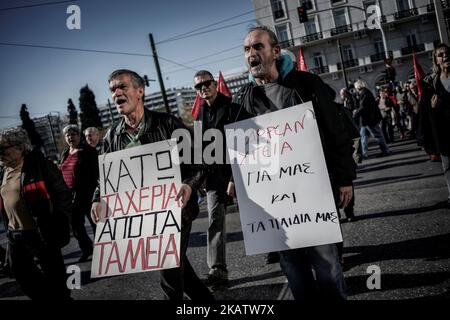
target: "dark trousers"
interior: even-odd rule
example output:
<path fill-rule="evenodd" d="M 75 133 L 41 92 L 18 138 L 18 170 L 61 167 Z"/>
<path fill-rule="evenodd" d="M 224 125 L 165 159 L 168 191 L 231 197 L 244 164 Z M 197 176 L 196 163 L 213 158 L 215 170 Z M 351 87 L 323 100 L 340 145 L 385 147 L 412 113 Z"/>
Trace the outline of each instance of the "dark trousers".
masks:
<path fill-rule="evenodd" d="M 214 296 L 212 294 L 196 274 L 186 255 L 188 245 L 192 222 L 187 223 L 182 223 L 180 239 L 180 267 L 169 269 L 160 270 L 161 283 L 162 291 L 163 289 L 165 299 L 174 300 L 178 301 L 183 300 L 184 292 L 191 300 L 198 301 L 210 301 L 214 300 Z"/>
<path fill-rule="evenodd" d="M 9 260 L 11 271 L 25 294 L 32 299 L 40 300 L 49 299 L 66 300 L 70 299 L 70 291 L 66 286 L 67 276 L 63 258 L 59 247 L 44 243 L 37 231 L 33 230 L 27 231 L 8 231 L 9 251 Z M 38 260 L 39 268 L 36 262 L 35 257 Z"/>
<path fill-rule="evenodd" d="M 316 246 L 305 248 L 293 249 L 280 252 L 280 265 L 283 272 L 288 280 L 289 287 L 293 294 L 295 300 L 308 300 L 321 299 L 324 301 L 338 301 L 346 299 L 346 287 L 342 270 L 339 261 L 337 244 L 328 244 L 326 245 Z M 313 276 L 312 269 L 315 271 L 315 277 Z"/>
<path fill-rule="evenodd" d="M 76 202 L 73 204 L 72 217 L 71 224 L 74 237 L 77 239 L 80 248 L 83 254 L 88 255 L 92 254 L 93 250 L 93 242 L 89 236 L 85 226 L 85 222 L 86 216 L 93 230 L 95 237 L 96 224 L 92 220 L 90 216 L 90 202 L 86 201 L 86 203 L 81 204 Z"/>

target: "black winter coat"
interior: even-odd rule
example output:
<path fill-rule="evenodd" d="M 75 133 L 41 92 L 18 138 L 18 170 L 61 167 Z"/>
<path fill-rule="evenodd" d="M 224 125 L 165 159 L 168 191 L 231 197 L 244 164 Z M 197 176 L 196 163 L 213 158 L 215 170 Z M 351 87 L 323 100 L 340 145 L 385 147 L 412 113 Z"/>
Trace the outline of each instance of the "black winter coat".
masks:
<path fill-rule="evenodd" d="M 205 166 L 206 175 L 205 182 L 205 187 L 207 191 L 212 190 L 218 191 L 223 196 L 224 196 L 231 177 L 231 166 L 226 163 L 226 143 L 224 126 L 229 123 L 233 122 L 231 118 L 232 99 L 218 92 L 211 111 L 205 100 L 199 113 L 198 120 L 202 122 L 202 131 L 204 134 L 206 130 L 213 128 L 221 131 L 223 139 L 223 155 L 222 164 L 216 164 L 216 163 Z M 203 149 L 208 145 L 215 142 L 207 142 L 203 144 Z M 213 113 L 214 117 L 211 125 L 209 119 Z"/>
<path fill-rule="evenodd" d="M 332 90 L 316 75 L 306 72 L 292 70 L 279 83 L 284 86 L 295 90 L 303 102 L 312 101 L 317 121 L 326 162 L 330 177 L 331 182 L 334 187 L 348 186 L 352 185 L 352 181 L 356 178 L 356 166 L 352 157 L 353 150 L 351 137 L 345 128 L 343 122 L 338 113 L 338 109 L 335 104 Z M 250 83 L 241 89 L 234 102 L 243 107 L 238 107 L 236 120 L 239 120 L 266 113 L 270 105 L 267 98 L 262 90 L 256 84 Z"/>
<path fill-rule="evenodd" d="M 428 104 L 431 111 L 431 123 L 435 141 L 439 152 L 446 156 L 450 156 L 450 93 L 446 91 L 440 80 L 440 78 L 437 74 L 433 74 L 424 78 L 424 85 L 422 97 L 422 100 Z M 439 101 L 435 107 L 431 107 L 431 100 L 433 95 L 435 94 L 439 97 Z"/>
<path fill-rule="evenodd" d="M 81 210 L 90 210 L 91 201 L 97 186 L 99 177 L 98 155 L 96 149 L 90 146 L 86 143 L 81 143 L 79 147 L 79 151 L 77 152 L 78 160 L 75 166 L 73 191 L 74 193 L 73 201 L 75 206 Z M 69 154 L 69 149 L 66 147 L 61 156 L 61 164 L 66 160 Z"/>
<path fill-rule="evenodd" d="M 145 133 L 139 138 L 142 145 L 171 139 L 173 132 L 177 129 L 182 129 L 189 130 L 180 120 L 170 114 L 151 111 L 144 108 Z M 197 200 L 197 190 L 205 179 L 204 165 L 185 164 L 181 163 L 180 167 L 183 183 L 190 185 L 193 190 L 189 201 L 183 211 L 182 220 L 188 222 L 192 220 L 198 215 L 199 211 Z M 123 118 L 119 122 L 109 129 L 104 138 L 102 149 L 102 153 L 114 152 L 122 149 L 121 133 L 125 123 Z M 100 189 L 97 185 L 93 201 L 100 202 Z"/>
<path fill-rule="evenodd" d="M 359 96 L 359 106 L 356 110 L 355 115 L 354 113 L 354 118 L 360 117 L 360 125 L 365 126 L 372 126 L 377 124 L 381 121 L 382 117 L 381 112 L 375 99 L 372 93 L 367 88 L 363 88 Z"/>
<path fill-rule="evenodd" d="M 38 230 L 44 242 L 50 245 L 62 247 L 68 244 L 70 240 L 70 235 L 69 218 L 71 214 L 72 206 L 72 195 L 66 184 L 60 171 L 54 163 L 46 159 L 40 151 L 35 150 L 25 154 L 24 163 L 22 169 L 20 185 L 22 197 L 25 201 L 28 211 L 34 219 Z M 3 216 L 6 228 L 9 222 L 3 207 L 3 201 L 0 195 L 0 210 Z M 3 180 L 4 172 L 4 167 L 0 171 L 0 184 Z"/>

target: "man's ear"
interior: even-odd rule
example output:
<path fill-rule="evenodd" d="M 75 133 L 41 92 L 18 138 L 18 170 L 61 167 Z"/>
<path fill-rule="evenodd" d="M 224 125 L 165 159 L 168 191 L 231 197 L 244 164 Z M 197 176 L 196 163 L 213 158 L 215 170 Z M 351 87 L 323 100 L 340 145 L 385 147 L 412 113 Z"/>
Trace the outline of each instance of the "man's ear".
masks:
<path fill-rule="evenodd" d="M 272 49 L 274 50 L 275 58 L 278 59 L 280 55 L 281 51 L 281 49 L 279 45 L 277 45 Z"/>
<path fill-rule="evenodd" d="M 139 93 L 140 97 L 142 100 L 143 102 L 144 98 L 144 88 L 140 87 L 139 89 Z"/>

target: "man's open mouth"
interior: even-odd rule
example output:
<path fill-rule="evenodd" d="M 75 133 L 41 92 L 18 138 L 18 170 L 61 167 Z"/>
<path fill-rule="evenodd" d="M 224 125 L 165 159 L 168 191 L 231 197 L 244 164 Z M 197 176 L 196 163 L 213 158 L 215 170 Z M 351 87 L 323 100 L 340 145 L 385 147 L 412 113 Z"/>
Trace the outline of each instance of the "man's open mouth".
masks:
<path fill-rule="evenodd" d="M 251 60 L 250 63 L 250 67 L 256 67 L 260 65 L 260 61 L 258 60 Z"/>
<path fill-rule="evenodd" d="M 120 98 L 116 99 L 115 103 L 119 106 L 127 102 L 125 98 Z"/>

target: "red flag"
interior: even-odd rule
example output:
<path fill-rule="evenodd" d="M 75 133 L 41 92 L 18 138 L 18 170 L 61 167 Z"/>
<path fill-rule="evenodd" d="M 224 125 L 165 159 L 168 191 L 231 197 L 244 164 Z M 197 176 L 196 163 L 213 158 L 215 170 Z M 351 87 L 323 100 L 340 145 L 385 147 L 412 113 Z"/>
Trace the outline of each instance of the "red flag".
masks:
<path fill-rule="evenodd" d="M 307 71 L 307 67 L 305 59 L 303 54 L 303 50 L 302 47 L 299 47 L 298 55 L 298 59 L 297 70 L 300 71 Z"/>
<path fill-rule="evenodd" d="M 226 96 L 231 97 L 232 97 L 231 91 L 229 89 L 225 81 L 221 72 L 219 70 L 218 85 L 218 92 L 219 92 Z"/>
<path fill-rule="evenodd" d="M 421 81 L 422 81 L 425 75 L 425 74 L 422 68 L 418 62 L 416 56 L 415 52 L 413 50 L 413 58 L 414 74 L 417 87 L 418 90 L 419 100 L 422 94 L 422 85 Z"/>
<path fill-rule="evenodd" d="M 200 96 L 197 94 L 195 99 L 193 105 L 191 112 L 193 119 L 196 120 L 200 111 L 201 108 L 204 102 L 204 99 Z"/>

